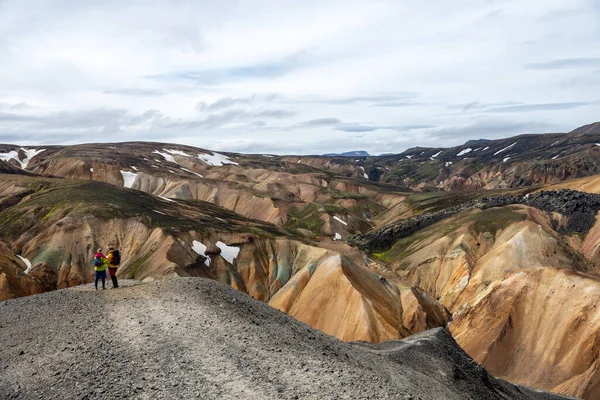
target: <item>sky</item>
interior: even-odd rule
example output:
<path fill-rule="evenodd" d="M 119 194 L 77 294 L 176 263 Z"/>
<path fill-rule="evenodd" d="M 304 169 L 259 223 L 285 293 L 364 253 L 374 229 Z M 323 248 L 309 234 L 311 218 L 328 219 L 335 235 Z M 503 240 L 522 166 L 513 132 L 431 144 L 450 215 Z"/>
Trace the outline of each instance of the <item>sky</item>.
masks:
<path fill-rule="evenodd" d="M 448 147 L 481 138 L 494 139 L 526 133 L 567 132 L 579 126 L 600 120 L 600 0 L 235 0 L 119 0 L 0 0 L 0 142 L 28 146 L 98 142 L 153 141 L 186 144 L 219 151 L 282 154 L 317 154 L 364 149 L 372 154 L 401 152 L 413 146 Z"/>

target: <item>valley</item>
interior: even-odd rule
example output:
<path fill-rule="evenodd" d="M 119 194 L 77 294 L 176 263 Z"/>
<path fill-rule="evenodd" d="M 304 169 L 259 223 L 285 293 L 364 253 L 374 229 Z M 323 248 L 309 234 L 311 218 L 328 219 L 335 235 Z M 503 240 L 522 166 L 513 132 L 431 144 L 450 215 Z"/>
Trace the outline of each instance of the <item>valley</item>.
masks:
<path fill-rule="evenodd" d="M 495 376 L 514 383 L 567 396 L 592 399 L 600 397 L 600 219 L 600 131 L 596 123 L 568 133 L 529 135 L 491 141 L 479 141 L 452 148 L 416 148 L 395 156 L 286 156 L 222 153 L 174 144 L 139 142 L 27 148 L 0 144 L 0 300 L 12 306 L 17 298 L 88 284 L 93 277 L 92 258 L 97 247 L 117 246 L 123 255 L 118 277 L 156 285 L 168 278 L 209 278 L 267 304 L 312 327 L 345 342 L 382 342 L 447 332 L 466 353 Z"/>

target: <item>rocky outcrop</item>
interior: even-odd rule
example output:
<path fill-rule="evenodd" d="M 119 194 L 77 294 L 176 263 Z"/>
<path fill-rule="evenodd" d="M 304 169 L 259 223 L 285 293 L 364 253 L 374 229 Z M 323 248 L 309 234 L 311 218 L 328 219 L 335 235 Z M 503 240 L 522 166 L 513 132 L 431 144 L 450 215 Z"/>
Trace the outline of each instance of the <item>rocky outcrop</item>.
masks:
<path fill-rule="evenodd" d="M 392 225 L 381 228 L 365 234 L 351 236 L 347 239 L 348 243 L 369 252 L 378 252 L 387 250 L 398 240 L 412 235 L 416 232 L 437 222 L 465 211 L 476 209 L 485 209 L 516 204 L 522 204 L 537 208 L 544 211 L 559 213 L 567 217 L 567 223 L 564 229 L 564 233 L 587 233 L 594 224 L 596 214 L 600 209 L 600 195 L 564 189 L 557 191 L 544 191 L 522 196 L 509 196 L 485 197 L 456 206 L 402 220 Z"/>

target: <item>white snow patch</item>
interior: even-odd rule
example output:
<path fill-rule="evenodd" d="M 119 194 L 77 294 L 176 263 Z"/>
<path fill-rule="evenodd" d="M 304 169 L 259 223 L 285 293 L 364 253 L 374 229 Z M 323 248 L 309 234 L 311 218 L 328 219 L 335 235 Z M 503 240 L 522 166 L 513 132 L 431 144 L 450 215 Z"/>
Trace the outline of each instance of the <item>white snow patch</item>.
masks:
<path fill-rule="evenodd" d="M 551 158 L 553 160 L 559 157 L 559 155 L 555 155 L 555 156 Z"/>
<path fill-rule="evenodd" d="M 600 146 L 600 143 L 596 143 L 597 146 Z"/>
<path fill-rule="evenodd" d="M 268 158 L 274 158 L 274 156 L 270 155 L 264 155 L 264 154 L 261 156 Z"/>
<path fill-rule="evenodd" d="M 347 226 L 348 224 L 340 218 L 336 216 L 333 217 L 333 218 L 343 224 Z"/>
<path fill-rule="evenodd" d="M 124 182 L 124 187 L 129 188 L 131 188 L 137 176 L 137 174 L 130 172 L 121 170 L 120 172 L 121 172 Z"/>
<path fill-rule="evenodd" d="M 406 158 L 410 159 L 414 156 L 411 155 L 407 155 Z"/>
<path fill-rule="evenodd" d="M 224 164 L 228 164 L 239 165 L 239 164 L 231 160 L 226 156 L 219 153 L 213 152 L 212 155 L 206 154 L 199 154 L 198 157 L 209 165 L 214 166 L 223 166 Z"/>
<path fill-rule="evenodd" d="M 186 157 L 190 157 L 191 158 L 192 156 L 182 151 L 169 149 L 162 149 L 165 151 L 171 154 L 172 155 L 178 155 Z"/>
<path fill-rule="evenodd" d="M 32 267 L 31 261 L 26 258 L 21 256 L 22 255 L 17 255 L 18 258 L 22 260 L 25 264 L 27 268 L 26 267 L 25 273 L 27 274 L 31 271 Z"/>
<path fill-rule="evenodd" d="M 449 162 L 445 162 L 445 166 L 447 167 L 453 164 L 453 162 L 447 161 Z"/>
<path fill-rule="evenodd" d="M 161 152 L 157 150 L 154 150 L 153 153 L 161 155 L 166 161 L 172 162 L 178 164 L 177 162 L 171 154 Z M 163 149 L 164 150 L 166 151 L 167 150 Z"/>
<path fill-rule="evenodd" d="M 225 259 L 232 265 L 234 261 L 237 256 L 238 256 L 240 249 L 241 248 L 233 246 L 229 246 L 221 241 L 217 241 L 216 245 L 220 250 L 221 248 L 221 256 Z"/>
<path fill-rule="evenodd" d="M 556 141 L 549 146 L 553 146 L 559 143 L 561 141 L 559 140 Z"/>
<path fill-rule="evenodd" d="M 301 161 L 302 160 L 298 160 L 297 163 L 300 163 Z"/>
<path fill-rule="evenodd" d="M 514 143 L 500 150 L 495 153 L 494 152 L 494 156 L 499 154 L 511 148 L 515 145 L 516 145 L 517 142 L 514 142 Z"/>
<path fill-rule="evenodd" d="M 440 155 L 443 151 L 444 150 L 440 151 L 437 153 L 431 156 L 433 158 L 434 158 Z"/>
<path fill-rule="evenodd" d="M 369 180 L 369 176 L 365 173 L 364 172 L 363 177 L 368 180 Z"/>
<path fill-rule="evenodd" d="M 167 215 L 166 214 L 162 212 L 157 210 L 153 210 L 153 212 L 163 215 Z"/>
<path fill-rule="evenodd" d="M 489 149 L 489 145 L 488 147 L 486 147 L 481 151 L 485 151 Z"/>
<path fill-rule="evenodd" d="M 21 166 L 24 170 L 28 165 L 31 159 L 32 159 L 37 155 L 46 150 L 44 149 L 37 150 L 35 149 L 29 149 L 21 148 L 21 150 L 25 153 L 26 157 L 23 161 L 20 161 L 21 165 Z"/>
<path fill-rule="evenodd" d="M 341 234 L 336 232 L 334 238 L 333 237 L 334 242 L 336 240 L 341 240 L 342 238 Z"/>
<path fill-rule="evenodd" d="M 94 168 L 93 167 L 89 169 L 92 174 L 94 172 Z"/>
<path fill-rule="evenodd" d="M 473 150 L 470 148 L 466 148 L 468 149 L 465 149 L 458 153 L 457 156 L 462 156 L 467 154 L 471 152 Z"/>
<path fill-rule="evenodd" d="M 129 167 L 136 171 L 138 171 L 137 167 L 133 166 L 131 166 Z"/>
<path fill-rule="evenodd" d="M 175 200 L 162 196 L 158 195 L 160 196 L 156 196 L 166 201 L 171 202 L 176 202 Z"/>
<path fill-rule="evenodd" d="M 207 246 L 202 243 L 198 241 L 194 240 L 192 244 L 192 250 L 196 252 L 198 254 L 202 256 L 206 257 L 205 264 L 206 266 L 210 266 L 210 262 L 211 262 L 210 256 L 206 255 Z"/>
<path fill-rule="evenodd" d="M 182 167 L 181 170 L 185 171 L 186 172 L 194 174 L 202 178 L 204 176 L 198 173 L 194 172 Z"/>
<path fill-rule="evenodd" d="M 482 147 L 478 148 L 474 150 L 472 151 L 475 152 L 476 152 L 482 149 L 480 148 Z"/>
<path fill-rule="evenodd" d="M 511 158 L 509 157 L 505 157 L 503 160 L 503 162 L 505 162 L 509 160 Z"/>
<path fill-rule="evenodd" d="M 25 158 L 22 160 L 20 160 L 17 151 L 13 150 L 7 153 L 0 153 L 0 160 L 7 161 L 13 159 L 17 161 L 20 165 L 22 169 L 25 169 L 28 165 L 31 159 L 45 150 L 46 149 L 32 149 L 20 148 L 25 154 Z"/>

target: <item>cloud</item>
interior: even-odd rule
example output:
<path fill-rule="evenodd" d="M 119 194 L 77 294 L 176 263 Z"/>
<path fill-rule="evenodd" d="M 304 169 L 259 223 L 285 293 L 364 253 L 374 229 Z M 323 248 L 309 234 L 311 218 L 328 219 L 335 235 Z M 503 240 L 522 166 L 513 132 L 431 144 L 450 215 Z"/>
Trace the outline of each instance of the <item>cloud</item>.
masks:
<path fill-rule="evenodd" d="M 191 81 L 196 82 L 202 85 L 219 85 L 237 82 L 250 79 L 271 79 L 283 76 L 299 68 L 302 63 L 307 62 L 309 51 L 303 50 L 274 61 L 256 64 L 249 64 L 233 67 L 213 69 L 199 70 L 177 71 L 163 74 L 146 76 L 149 79 L 167 81 Z"/>
<path fill-rule="evenodd" d="M 154 89 L 132 88 L 123 88 L 121 89 L 116 89 L 106 90 L 102 92 L 105 94 L 112 94 L 128 96 L 163 96 L 167 94 L 163 91 Z"/>
<path fill-rule="evenodd" d="M 413 99 L 418 96 L 418 93 L 412 92 L 400 92 L 396 93 L 390 94 L 385 94 L 365 96 L 354 96 L 330 99 L 323 102 L 330 104 L 343 105 L 362 103 L 383 104 L 389 104 L 395 102 L 405 102 L 409 99 Z"/>
<path fill-rule="evenodd" d="M 441 144 L 452 143 L 456 143 L 455 139 L 459 139 L 463 143 L 471 139 L 493 139 L 528 133 L 551 132 L 561 131 L 556 129 L 556 126 L 544 122 L 534 121 L 515 121 L 510 119 L 488 118 L 483 118 L 469 124 L 439 128 L 433 129 L 427 132 L 431 140 Z"/>
<path fill-rule="evenodd" d="M 333 129 L 346 132 L 370 132 L 380 130 L 406 131 L 423 129 L 434 128 L 434 126 L 422 124 L 423 125 L 407 125 L 403 126 L 381 125 L 370 124 L 356 123 L 342 123 L 338 125 Z"/>
<path fill-rule="evenodd" d="M 529 104 L 513 105 L 487 108 L 482 110 L 482 112 L 489 113 L 520 113 L 525 112 L 548 111 L 552 111 L 567 110 L 587 106 L 600 104 L 597 100 L 592 102 L 579 102 L 557 103 Z"/>
<path fill-rule="evenodd" d="M 196 106 L 197 111 L 216 111 L 240 105 L 253 105 L 263 103 L 268 103 L 281 98 L 281 96 L 273 93 L 264 95 L 254 94 L 248 97 L 229 97 L 221 98 L 211 103 L 203 102 L 199 102 Z"/>
<path fill-rule="evenodd" d="M 65 143 L 125 140 L 152 140 L 182 143 L 208 148 L 218 142 L 221 150 L 230 150 L 314 153 L 364 149 L 372 153 L 401 151 L 407 147 L 457 145 L 477 135 L 495 136 L 571 129 L 596 120 L 599 113 L 597 74 L 600 69 L 600 54 L 580 49 L 595 49 L 599 24 L 597 4 L 589 0 L 567 4 L 557 1 L 454 1 L 432 0 L 425 5 L 420 1 L 306 0 L 301 2 L 188 0 L 75 2 L 71 1 L 35 2 L 35 14 L 28 1 L 0 0 L 0 137 L 21 143 Z"/>
<path fill-rule="evenodd" d="M 545 70 L 565 69 L 582 68 L 600 68 L 600 58 L 567 58 L 563 59 L 558 59 L 545 62 L 525 64 L 526 69 Z"/>

